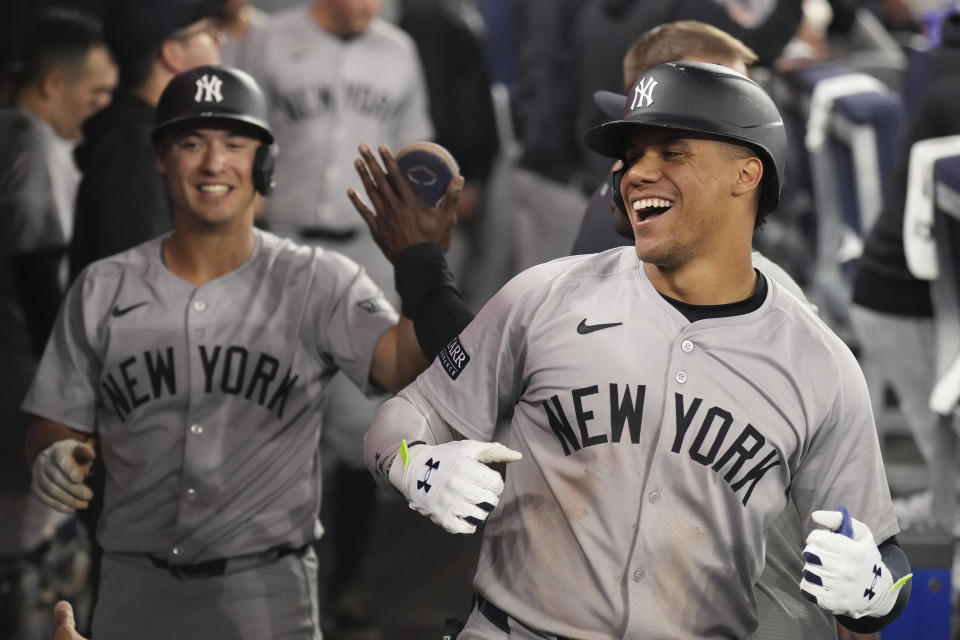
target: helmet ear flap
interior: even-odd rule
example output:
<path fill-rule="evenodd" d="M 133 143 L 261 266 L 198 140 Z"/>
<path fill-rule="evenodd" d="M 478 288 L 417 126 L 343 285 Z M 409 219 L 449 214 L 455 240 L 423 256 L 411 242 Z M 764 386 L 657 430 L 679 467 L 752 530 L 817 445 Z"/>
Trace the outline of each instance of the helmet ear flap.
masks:
<path fill-rule="evenodd" d="M 254 158 L 253 166 L 252 179 L 255 190 L 265 197 L 270 195 L 275 186 L 274 174 L 278 153 L 278 146 L 274 143 L 268 144 L 264 142 L 259 147 Z"/>
<path fill-rule="evenodd" d="M 625 204 L 620 190 L 622 179 L 626 171 L 626 166 L 622 166 L 611 173 L 612 193 L 613 202 L 619 211 L 625 215 L 627 214 Z"/>

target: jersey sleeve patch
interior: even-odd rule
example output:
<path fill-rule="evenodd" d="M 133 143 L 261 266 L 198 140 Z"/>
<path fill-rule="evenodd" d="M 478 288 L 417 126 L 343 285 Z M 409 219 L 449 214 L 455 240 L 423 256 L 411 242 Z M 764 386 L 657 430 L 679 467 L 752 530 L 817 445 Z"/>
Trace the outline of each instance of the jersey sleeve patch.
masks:
<path fill-rule="evenodd" d="M 470 360 L 470 357 L 463 347 L 458 337 L 452 340 L 438 355 L 439 361 L 448 375 L 452 380 L 456 380 L 463 371 Z"/>

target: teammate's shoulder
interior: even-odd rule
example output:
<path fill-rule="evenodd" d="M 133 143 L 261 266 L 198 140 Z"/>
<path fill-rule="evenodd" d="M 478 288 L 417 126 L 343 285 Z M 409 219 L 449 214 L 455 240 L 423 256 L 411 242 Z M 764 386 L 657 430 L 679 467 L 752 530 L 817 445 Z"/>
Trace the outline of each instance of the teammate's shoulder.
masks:
<path fill-rule="evenodd" d="M 387 21 L 381 18 L 376 18 L 369 25 L 367 35 L 373 39 L 377 39 L 402 48 L 415 48 L 415 44 L 413 38 L 405 31 L 398 26 Z"/>
<path fill-rule="evenodd" d="M 619 274 L 625 269 L 636 268 L 637 262 L 635 251 L 633 247 L 617 247 L 599 253 L 572 255 L 559 258 L 537 265 L 528 270 L 538 273 L 543 277 L 554 279 L 574 280 L 613 277 Z"/>
<path fill-rule="evenodd" d="M 356 262 L 339 252 L 327 250 L 317 245 L 301 243 L 288 238 L 279 236 L 267 231 L 256 229 L 264 252 L 273 260 L 280 262 L 298 263 L 302 265 L 311 265 L 339 271 L 345 269 L 350 270 L 359 268 Z"/>
<path fill-rule="evenodd" d="M 801 299 L 780 283 L 772 282 L 768 284 L 771 310 L 770 315 L 778 319 L 778 323 L 791 332 L 795 342 L 805 342 L 805 347 L 811 354 L 817 352 L 822 356 L 832 360 L 855 361 L 855 357 L 849 346 L 821 316 L 816 306 L 806 299 Z"/>
<path fill-rule="evenodd" d="M 36 171 L 46 171 L 50 146 L 48 140 L 51 134 L 45 134 L 44 127 L 50 128 L 36 117 L 19 108 L 12 107 L 0 110 L 0 167 L 5 173 L 12 170 L 29 172 Z"/>
<path fill-rule="evenodd" d="M 88 287 L 114 281 L 131 273 L 141 273 L 152 266 L 162 264 L 162 243 L 167 234 L 146 241 L 124 251 L 93 261 L 82 270 L 76 279 L 85 282 Z"/>
<path fill-rule="evenodd" d="M 0 131 L 4 138 L 4 148 L 18 147 L 42 139 L 42 133 L 35 120 L 28 115 L 24 110 L 14 107 L 0 109 Z"/>
<path fill-rule="evenodd" d="M 599 280 L 616 277 L 625 269 L 636 268 L 636 257 L 633 247 L 619 247 L 599 253 L 574 255 L 559 258 L 530 267 L 513 277 L 506 287 L 521 295 L 526 291 L 539 290 L 552 294 L 558 290 L 581 286 L 586 283 L 593 287 Z"/>
<path fill-rule="evenodd" d="M 263 21 L 261 26 L 262 30 L 273 31 L 289 28 L 291 25 L 308 26 L 313 22 L 309 15 L 309 4 L 295 4 L 288 7 L 269 14 L 269 19 Z"/>

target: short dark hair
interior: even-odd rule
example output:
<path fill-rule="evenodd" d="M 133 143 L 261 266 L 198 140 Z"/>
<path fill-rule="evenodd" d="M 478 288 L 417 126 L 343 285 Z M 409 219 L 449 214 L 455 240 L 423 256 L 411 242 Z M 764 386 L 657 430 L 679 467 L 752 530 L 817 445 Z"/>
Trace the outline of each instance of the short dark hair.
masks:
<path fill-rule="evenodd" d="M 107 48 L 100 20 L 95 16 L 78 10 L 62 8 L 53 8 L 46 11 L 26 41 L 18 83 L 18 89 L 40 83 L 52 69 L 61 68 L 72 74 L 81 74 L 89 51 L 99 47 Z"/>

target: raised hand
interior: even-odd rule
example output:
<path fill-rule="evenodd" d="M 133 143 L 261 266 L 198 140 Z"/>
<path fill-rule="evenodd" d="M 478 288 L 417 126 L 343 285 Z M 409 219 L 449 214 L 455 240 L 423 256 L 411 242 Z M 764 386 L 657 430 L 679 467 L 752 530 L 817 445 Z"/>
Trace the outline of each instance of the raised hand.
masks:
<path fill-rule="evenodd" d="M 378 149 L 383 165 L 377 161 L 368 145 L 362 144 L 358 149 L 361 157 L 355 160 L 354 164 L 374 211 L 368 208 L 352 188 L 346 193 L 356 209 L 368 226 L 374 239 L 391 264 L 402 251 L 416 244 L 431 242 L 440 244 L 446 251 L 449 247 L 451 234 L 457 220 L 457 209 L 464 182 L 463 176 L 455 176 L 448 186 L 445 194 L 436 207 L 431 207 L 418 196 L 405 178 L 389 148 L 382 144 Z"/>

